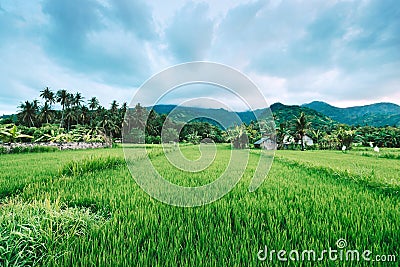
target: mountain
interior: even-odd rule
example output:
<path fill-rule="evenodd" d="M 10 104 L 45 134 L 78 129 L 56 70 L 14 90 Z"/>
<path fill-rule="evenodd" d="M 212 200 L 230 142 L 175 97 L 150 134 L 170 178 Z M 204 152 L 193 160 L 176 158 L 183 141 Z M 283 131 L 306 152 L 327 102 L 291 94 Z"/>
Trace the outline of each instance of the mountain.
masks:
<path fill-rule="evenodd" d="M 4 115 L 0 116 L 0 121 L 3 123 L 13 123 L 17 121 L 17 115 L 15 114 L 11 114 L 13 115 Z"/>
<path fill-rule="evenodd" d="M 221 108 L 219 109 L 207 108 L 191 107 L 171 105 L 157 105 L 153 107 L 148 107 L 148 109 L 153 108 L 157 113 L 162 114 L 170 114 L 170 118 L 175 121 L 180 122 L 187 122 L 192 120 L 199 121 L 205 121 L 215 125 L 220 126 L 219 124 L 223 124 L 222 128 L 228 128 L 236 124 L 239 125 L 242 121 L 248 123 L 257 119 L 255 113 L 259 115 L 266 110 L 264 109 L 256 110 L 254 113 L 250 111 L 240 112 L 232 112 Z"/>
<path fill-rule="evenodd" d="M 395 125 L 400 126 L 400 106 L 392 103 L 378 103 L 369 105 L 344 108 L 339 108 L 320 101 L 315 101 L 310 103 L 302 105 L 302 107 L 306 107 L 317 111 L 329 117 L 338 122 L 351 125 L 360 125 L 362 126 L 367 125 L 379 127 L 380 126 L 391 125 Z"/>
<path fill-rule="evenodd" d="M 270 108 L 273 113 L 275 117 L 275 122 L 279 127 L 280 122 L 289 122 L 289 125 L 294 125 L 293 121 L 299 116 L 301 112 L 305 113 L 308 119 L 311 123 L 311 127 L 317 129 L 330 129 L 338 123 L 329 117 L 313 109 L 306 107 L 294 105 L 285 105 L 281 103 L 276 103 L 272 105 L 271 104 Z"/>
<path fill-rule="evenodd" d="M 256 116 L 260 119 L 270 118 L 269 112 L 266 108 L 262 109 L 258 109 L 253 112 L 252 111 L 236 112 L 228 111 L 224 109 L 201 108 L 195 107 L 189 107 L 170 105 L 157 105 L 152 107 L 158 114 L 169 114 L 174 121 L 182 122 L 186 122 L 195 118 L 201 118 L 197 121 L 207 121 L 215 125 L 219 125 L 205 118 L 212 118 L 216 121 L 220 121 L 226 123 L 223 128 L 227 128 L 237 124 L 244 122 L 248 124 L 252 121 L 256 121 Z M 287 122 L 291 125 L 293 120 L 300 115 L 301 111 L 305 113 L 311 122 L 314 128 L 330 128 L 337 123 L 325 115 L 312 109 L 306 107 L 285 105 L 281 103 L 274 103 L 270 108 L 275 118 L 275 122 L 278 127 L 281 122 Z M 174 112 L 170 114 L 171 110 Z"/>

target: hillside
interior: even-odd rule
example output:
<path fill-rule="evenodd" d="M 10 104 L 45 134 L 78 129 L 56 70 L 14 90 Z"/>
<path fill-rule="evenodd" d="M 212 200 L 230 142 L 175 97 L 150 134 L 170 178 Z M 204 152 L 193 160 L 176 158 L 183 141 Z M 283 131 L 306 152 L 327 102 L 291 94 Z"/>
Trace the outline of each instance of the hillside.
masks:
<path fill-rule="evenodd" d="M 267 109 L 259 109 L 254 111 L 236 112 L 237 116 L 235 114 L 224 109 L 199 108 L 195 107 L 183 107 L 181 106 L 177 107 L 173 105 L 158 105 L 153 108 L 158 114 L 168 114 L 174 109 L 174 113 L 171 115 L 171 119 L 182 122 L 186 121 L 190 118 L 196 117 L 205 118 L 209 117 L 226 123 L 228 127 L 244 122 L 247 124 L 255 120 L 257 115 L 260 119 L 265 119 L 267 116 Z M 277 126 L 282 122 L 294 121 L 295 117 L 300 115 L 301 112 L 304 112 L 312 123 L 313 128 L 330 128 L 337 123 L 321 113 L 306 107 L 285 105 L 280 103 L 276 103 L 270 106 L 276 121 Z"/>
<path fill-rule="evenodd" d="M 275 117 L 275 122 L 278 126 L 280 122 L 289 122 L 289 124 L 293 124 L 292 122 L 295 118 L 299 116 L 301 112 L 305 113 L 307 117 L 311 123 L 312 128 L 319 129 L 330 129 L 338 123 L 327 116 L 319 112 L 309 108 L 295 105 L 286 105 L 279 103 L 275 103 L 270 107 Z"/>
<path fill-rule="evenodd" d="M 302 105 L 303 106 L 317 111 L 329 117 L 338 122 L 347 124 L 352 125 L 359 125 L 363 126 L 365 125 L 376 126 L 395 125 L 400 126 L 400 106 L 392 103 L 378 103 L 369 105 L 352 107 L 344 108 L 339 108 L 320 101 L 315 101 L 310 103 Z"/>

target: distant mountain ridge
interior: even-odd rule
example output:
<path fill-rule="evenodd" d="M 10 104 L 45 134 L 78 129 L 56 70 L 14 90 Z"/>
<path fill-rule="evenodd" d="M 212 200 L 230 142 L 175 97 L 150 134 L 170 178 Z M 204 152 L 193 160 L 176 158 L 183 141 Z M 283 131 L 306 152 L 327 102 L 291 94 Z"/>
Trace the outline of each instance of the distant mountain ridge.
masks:
<path fill-rule="evenodd" d="M 222 121 L 226 124 L 224 128 L 227 128 L 232 126 L 241 124 L 243 122 L 248 124 L 252 121 L 256 121 L 256 116 L 260 119 L 271 118 L 270 111 L 266 108 L 253 111 L 235 112 L 221 109 L 190 107 L 171 105 L 157 105 L 153 107 L 146 107 L 149 109 L 153 108 L 158 114 L 170 114 L 171 118 L 172 120 L 180 122 L 186 122 L 195 117 L 200 118 L 212 118 L 216 121 Z M 311 121 L 314 128 L 330 128 L 337 123 L 327 116 L 315 110 L 305 107 L 293 105 L 285 105 L 281 103 L 274 103 L 270 108 L 275 119 L 277 126 L 281 123 L 293 121 L 297 117 L 299 116 L 301 112 L 304 112 Z M 200 121 L 207 121 L 207 119 L 200 119 Z"/>
<path fill-rule="evenodd" d="M 220 109 L 208 108 L 191 107 L 171 105 L 157 105 L 153 107 L 148 107 L 148 109 L 154 109 L 157 113 L 162 114 L 169 114 L 172 110 L 171 119 L 180 122 L 186 122 L 194 118 L 203 118 L 203 120 L 208 121 L 204 118 L 212 118 L 216 121 L 224 122 L 227 125 L 221 125 L 225 128 L 231 127 L 236 124 L 237 126 L 243 122 L 249 123 L 256 120 L 256 116 L 261 116 L 262 112 L 266 112 L 266 109 L 259 109 L 254 111 L 236 112 L 229 111 L 221 108 Z M 236 113 L 236 117 L 234 113 Z M 213 121 L 209 121 L 211 123 Z"/>
<path fill-rule="evenodd" d="M 338 122 L 350 125 L 356 125 L 364 126 L 366 125 L 379 127 L 388 125 L 393 126 L 393 125 L 400 126 L 400 106 L 392 103 L 377 103 L 368 105 L 343 108 L 336 107 L 324 102 L 320 101 L 314 101 L 308 104 L 304 104 L 301 106 L 310 108 L 315 110 L 329 117 Z"/>

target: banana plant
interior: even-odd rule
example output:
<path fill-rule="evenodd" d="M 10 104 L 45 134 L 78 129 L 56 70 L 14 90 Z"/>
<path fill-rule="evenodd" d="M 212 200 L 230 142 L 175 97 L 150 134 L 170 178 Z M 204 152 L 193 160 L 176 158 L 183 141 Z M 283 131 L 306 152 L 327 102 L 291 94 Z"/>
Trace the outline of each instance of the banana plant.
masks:
<path fill-rule="evenodd" d="M 18 129 L 16 125 L 9 125 L 4 128 L 0 130 L 0 138 L 2 142 L 7 143 L 7 142 L 10 143 L 15 142 L 19 139 L 23 138 L 27 138 L 31 139 L 34 137 L 29 135 L 24 134 L 19 130 Z M 6 128 L 9 127 L 11 128 Z"/>

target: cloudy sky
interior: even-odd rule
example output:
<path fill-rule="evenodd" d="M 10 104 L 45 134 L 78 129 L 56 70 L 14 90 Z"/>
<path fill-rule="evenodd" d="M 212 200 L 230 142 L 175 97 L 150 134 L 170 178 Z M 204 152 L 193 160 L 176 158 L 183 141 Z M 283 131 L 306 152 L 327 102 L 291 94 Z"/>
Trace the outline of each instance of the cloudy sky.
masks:
<path fill-rule="evenodd" d="M 341 1 L 328 0 L 322 1 L 295 0 L 291 1 L 211 1 L 182 1 L 84 0 L 0 0 L 0 114 L 14 113 L 21 101 L 39 98 L 39 91 L 48 86 L 55 91 L 62 88 L 72 92 L 81 91 L 86 98 L 97 96 L 103 105 L 108 105 L 114 99 L 122 102 L 131 100 L 136 90 L 151 76 L 172 65 L 192 61 L 210 61 L 226 64 L 244 73 L 254 81 L 270 104 L 278 101 L 287 104 L 300 104 L 316 100 L 322 100 L 341 107 L 379 102 L 392 102 L 400 104 L 400 6 L 397 0 Z M 187 95 L 193 94 L 187 89 Z"/>

